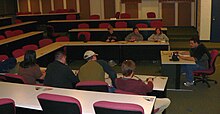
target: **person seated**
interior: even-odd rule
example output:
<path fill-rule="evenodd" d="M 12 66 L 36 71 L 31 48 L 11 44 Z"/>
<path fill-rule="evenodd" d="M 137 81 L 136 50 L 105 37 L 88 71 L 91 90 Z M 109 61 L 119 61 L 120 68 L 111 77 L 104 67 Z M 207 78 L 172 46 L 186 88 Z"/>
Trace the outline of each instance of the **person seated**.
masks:
<path fill-rule="evenodd" d="M 125 39 L 125 41 L 133 42 L 136 41 L 143 41 L 143 37 L 140 33 L 138 28 L 136 27 L 134 27 L 133 30 L 133 32 L 127 35 Z"/>
<path fill-rule="evenodd" d="M 169 38 L 161 31 L 161 28 L 156 28 L 155 31 L 156 32 L 152 34 L 148 39 L 148 41 L 161 42 L 169 42 Z"/>
<path fill-rule="evenodd" d="M 82 66 L 81 66 L 79 70 L 78 75 L 80 81 L 90 81 L 94 80 L 101 81 L 105 81 L 105 71 L 108 74 L 112 82 L 112 85 L 115 86 L 115 79 L 117 76 L 116 72 L 110 67 L 106 61 L 102 60 L 97 60 L 97 55 L 99 54 L 97 54 L 91 50 L 89 50 L 84 53 L 84 57 L 83 58 L 88 62 L 86 63 Z"/>
<path fill-rule="evenodd" d="M 45 79 L 44 80 L 44 84 L 45 86 L 49 86 L 63 88 L 67 88 L 71 89 L 76 87 L 75 86 L 79 81 L 78 77 L 73 73 L 71 68 L 69 68 L 66 62 L 66 56 L 64 52 L 63 51 L 59 51 L 55 53 L 55 61 L 51 63 L 47 66 Z"/>
<path fill-rule="evenodd" d="M 16 66 L 17 60 L 14 58 L 9 58 L 3 61 L 0 61 L 0 73 L 6 73 L 10 72 L 10 70 L 14 68 Z"/>
<path fill-rule="evenodd" d="M 135 72 L 134 72 L 136 67 L 135 62 L 131 60 L 126 60 L 125 62 L 124 60 L 121 66 L 121 70 L 122 70 L 123 77 L 118 78 L 115 80 L 116 88 L 121 90 L 129 92 L 140 95 L 145 95 L 153 90 L 153 80 L 152 78 L 148 78 L 146 81 L 147 84 L 137 77 L 135 76 Z M 169 105 L 171 101 L 167 98 L 156 98 L 155 105 L 154 104 L 154 109 L 159 109 L 155 114 L 162 114 L 162 113 Z"/>
<path fill-rule="evenodd" d="M 24 59 L 19 65 L 18 71 L 18 75 L 21 75 L 28 84 L 36 84 L 36 79 L 43 79 L 44 77 L 43 73 L 41 71 L 39 66 L 36 62 L 36 52 L 33 50 L 28 50 L 25 52 Z"/>
<path fill-rule="evenodd" d="M 117 35 L 113 30 L 113 28 L 110 24 L 108 27 L 108 32 L 106 36 L 107 36 L 106 42 L 113 42 L 117 41 Z"/>

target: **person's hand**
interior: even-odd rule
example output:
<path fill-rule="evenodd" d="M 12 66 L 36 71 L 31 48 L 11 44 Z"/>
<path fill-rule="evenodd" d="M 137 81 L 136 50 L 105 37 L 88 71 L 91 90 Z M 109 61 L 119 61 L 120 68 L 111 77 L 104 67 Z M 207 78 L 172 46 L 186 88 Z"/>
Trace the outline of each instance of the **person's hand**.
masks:
<path fill-rule="evenodd" d="M 111 39 L 111 42 L 115 42 L 114 38 L 112 41 Z"/>
<path fill-rule="evenodd" d="M 111 40 L 107 39 L 106 42 L 109 42 Z"/>
<path fill-rule="evenodd" d="M 146 81 L 147 82 L 151 81 L 152 83 L 153 79 L 154 78 L 147 78 Z"/>

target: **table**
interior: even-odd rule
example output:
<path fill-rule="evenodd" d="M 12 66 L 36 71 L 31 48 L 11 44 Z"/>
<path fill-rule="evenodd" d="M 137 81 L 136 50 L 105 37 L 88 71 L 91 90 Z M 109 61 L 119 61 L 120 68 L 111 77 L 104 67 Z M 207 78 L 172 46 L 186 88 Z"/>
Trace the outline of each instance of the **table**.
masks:
<path fill-rule="evenodd" d="M 21 15 L 17 15 L 17 17 L 15 18 L 22 20 L 23 22 L 30 21 L 36 21 L 40 24 L 47 24 L 47 22 L 51 20 L 56 20 L 54 19 L 59 20 L 64 20 L 66 19 L 66 15 L 73 14 L 75 14 L 77 17 L 77 19 L 80 19 L 79 12 L 74 12 L 70 13 L 53 13 L 37 14 L 33 14 Z"/>
<path fill-rule="evenodd" d="M 12 17 L 0 17 L 0 27 L 3 26 L 10 25 L 12 22 Z"/>
<path fill-rule="evenodd" d="M 53 26 L 54 26 L 56 32 L 66 32 L 71 29 L 76 28 L 78 28 L 78 24 L 85 23 L 89 24 L 90 28 L 99 28 L 99 24 L 102 23 L 108 23 L 112 25 L 113 27 L 115 26 L 115 22 L 120 22 L 118 21 L 122 22 L 121 21 L 127 22 L 127 26 L 128 28 L 132 28 L 136 26 L 136 24 L 140 23 L 144 23 L 148 25 L 149 26 L 150 26 L 150 22 L 153 21 L 158 20 L 162 21 L 162 18 L 143 19 L 135 18 L 131 18 L 127 19 L 98 19 L 90 20 L 92 19 L 84 20 L 85 19 L 79 20 L 54 20 L 48 21 L 48 24 L 52 25 Z"/>
<path fill-rule="evenodd" d="M 195 62 L 193 61 L 189 61 L 181 59 L 178 60 L 180 61 L 170 61 L 171 57 L 171 53 L 175 51 L 161 51 L 161 59 L 162 71 L 162 75 L 168 76 L 169 78 L 168 84 L 168 88 L 171 88 L 180 89 L 180 75 L 181 65 L 184 64 L 195 64 Z"/>
<path fill-rule="evenodd" d="M 168 77 L 162 76 L 157 76 L 141 75 L 134 75 L 136 76 L 142 80 L 144 81 L 148 78 L 153 78 L 153 86 L 154 84 L 153 88 L 153 92 L 149 93 L 150 95 L 155 96 L 158 98 L 165 98 L 166 96 L 166 87 L 168 79 Z M 108 75 L 109 74 L 105 74 L 105 82 L 107 82 L 109 86 L 110 85 L 112 84 L 111 80 Z M 118 73 L 117 76 L 117 78 L 123 77 L 124 76 L 120 73 Z"/>
<path fill-rule="evenodd" d="M 78 41 L 78 33 L 81 32 L 90 32 L 91 35 L 90 40 L 93 41 L 106 41 L 107 38 L 106 37 L 107 32 L 108 32 L 107 28 L 90 28 L 86 29 L 73 29 L 69 30 L 70 38 L 73 41 Z M 124 41 L 124 38 L 133 31 L 133 28 L 113 28 L 114 32 L 116 33 L 118 38 L 117 40 L 122 41 Z M 154 33 L 155 29 L 156 28 L 139 28 L 140 33 L 143 35 L 144 39 L 144 40 L 148 40 L 148 37 Z M 167 28 L 161 28 L 161 29 L 166 35 Z"/>
<path fill-rule="evenodd" d="M 30 85 L 22 84 L 9 83 L 5 82 L 0 82 L 0 92 L 1 90 L 0 98 L 10 98 L 14 100 L 15 102 L 16 107 L 20 107 L 28 109 L 38 110 L 42 110 L 36 96 L 42 93 L 47 93 L 63 95 L 73 97 L 77 99 L 78 99 L 81 104 L 82 108 L 82 114 L 95 114 L 93 107 L 93 104 L 98 101 L 104 101 L 102 100 L 109 101 L 138 104 L 143 107 L 145 114 L 151 114 L 155 100 L 156 97 L 152 96 L 148 96 L 130 95 L 120 94 L 110 93 L 98 92 L 86 91 L 71 89 L 66 89 L 49 87 L 39 86 Z M 40 87 L 40 89 L 36 90 L 36 87 Z M 47 89 L 50 88 L 49 90 Z"/>
<path fill-rule="evenodd" d="M 41 38 L 42 40 L 43 35 L 43 31 L 33 31 L 35 32 L 30 32 L 22 34 L 8 38 L 1 40 L 0 41 L 0 47 L 1 51 L 0 53 L 3 54 L 7 54 L 8 56 L 12 56 L 11 53 L 14 50 L 20 48 L 25 45 L 30 44 L 37 44 L 38 46 L 38 42 Z"/>
<path fill-rule="evenodd" d="M 37 21 L 27 21 L 29 22 L 24 22 L 16 24 L 9 25 L 0 27 L 0 34 L 5 34 L 3 33 L 7 30 L 15 30 L 19 29 L 25 31 L 23 32 L 28 32 L 36 30 L 36 27 Z"/>

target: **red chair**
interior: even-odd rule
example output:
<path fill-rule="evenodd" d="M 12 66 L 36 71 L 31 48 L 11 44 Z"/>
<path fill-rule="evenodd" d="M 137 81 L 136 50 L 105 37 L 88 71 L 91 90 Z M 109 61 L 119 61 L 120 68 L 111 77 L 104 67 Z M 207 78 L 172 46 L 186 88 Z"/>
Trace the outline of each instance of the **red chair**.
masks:
<path fill-rule="evenodd" d="M 68 13 L 68 9 L 58 9 L 57 8 L 56 13 Z"/>
<path fill-rule="evenodd" d="M 111 24 L 107 23 L 100 23 L 99 26 L 99 28 L 109 28 L 107 27 Z"/>
<path fill-rule="evenodd" d="M 79 32 L 78 35 L 78 39 L 82 41 L 86 41 L 84 42 L 90 41 L 91 34 L 89 33 L 91 32 Z M 83 40 L 82 38 L 83 35 Z"/>
<path fill-rule="evenodd" d="M 17 83 L 24 84 L 28 84 L 27 81 L 25 81 L 23 77 L 19 75 L 16 74 L 6 73 L 3 75 L 2 76 L 4 77 L 6 82 Z"/>
<path fill-rule="evenodd" d="M 0 36 L 0 40 L 5 39 L 5 36 L 1 35 Z"/>
<path fill-rule="evenodd" d="M 7 55 L 6 55 L 0 55 L 0 62 L 4 61 L 9 58 L 8 57 Z"/>
<path fill-rule="evenodd" d="M 34 12 L 31 14 L 41 14 L 41 12 Z"/>
<path fill-rule="evenodd" d="M 63 36 L 56 38 L 56 42 L 69 42 L 70 40 L 68 36 Z"/>
<path fill-rule="evenodd" d="M 82 114 L 82 110 L 80 102 L 75 98 L 67 96 L 59 95 L 55 94 L 43 93 L 39 95 L 38 94 L 37 98 L 43 110 L 43 113 L 46 114 L 63 114 L 65 112 L 67 114 Z"/>
<path fill-rule="evenodd" d="M 217 83 L 217 81 L 215 80 L 209 79 L 212 74 L 214 74 L 216 69 L 215 64 L 216 59 L 218 55 L 218 50 L 214 50 L 216 49 L 212 50 L 210 56 L 211 54 L 210 68 L 205 70 L 201 70 L 195 71 L 193 73 L 194 77 L 195 75 L 194 79 L 195 79 L 194 83 L 196 86 L 196 83 L 201 82 L 205 83 L 209 86 L 207 87 L 210 87 L 209 81 L 211 81 L 215 83 L 216 85 Z"/>
<path fill-rule="evenodd" d="M 66 20 L 76 20 L 76 15 L 72 14 L 66 16 Z"/>
<path fill-rule="evenodd" d="M 12 54 L 14 58 L 17 58 L 24 55 L 25 53 L 26 52 L 22 49 L 17 49 L 13 51 Z"/>
<path fill-rule="evenodd" d="M 76 12 L 76 10 L 74 9 L 68 9 L 68 12 Z"/>
<path fill-rule="evenodd" d="M 116 28 L 127 28 L 127 22 L 116 22 L 115 25 Z"/>
<path fill-rule="evenodd" d="M 97 101 L 99 102 L 95 102 L 93 105 L 96 114 L 144 114 L 144 110 L 143 107 L 142 107 L 139 105 L 138 104 L 126 103 L 113 102 L 107 101 Z"/>
<path fill-rule="evenodd" d="M 13 31 L 9 30 L 7 30 L 6 32 L 5 30 L 5 35 L 7 38 L 15 36 Z"/>
<path fill-rule="evenodd" d="M 15 19 L 15 23 L 18 24 L 23 22 L 19 19 Z"/>
<path fill-rule="evenodd" d="M 24 33 L 23 30 L 14 30 L 13 33 L 15 36 L 19 35 Z"/>
<path fill-rule="evenodd" d="M 53 41 L 52 39 L 41 39 L 39 42 L 39 46 L 40 48 L 50 44 L 54 42 Z"/>
<path fill-rule="evenodd" d="M 7 98 L 1 98 L 0 101 L 0 114 L 15 114 L 16 113 L 15 104 L 14 100 Z"/>
<path fill-rule="evenodd" d="M 100 16 L 98 15 L 90 15 L 89 19 L 100 19 Z"/>
<path fill-rule="evenodd" d="M 104 92 L 108 92 L 108 84 L 106 82 L 102 81 L 81 81 L 82 82 L 78 82 L 76 85 L 76 89 L 83 90 L 93 91 Z"/>
<path fill-rule="evenodd" d="M 49 13 L 51 14 L 56 13 L 58 12 L 54 11 L 50 11 Z"/>
<path fill-rule="evenodd" d="M 78 24 L 78 28 L 89 28 L 89 24 L 85 23 L 80 23 L 82 24 Z"/>
<path fill-rule="evenodd" d="M 28 44 L 30 45 L 26 45 L 21 48 L 24 50 L 25 53 L 27 50 L 37 50 L 38 48 L 38 46 L 34 44 Z"/>
<path fill-rule="evenodd" d="M 156 18 L 156 16 L 155 12 L 147 12 L 147 18 Z"/>
<path fill-rule="evenodd" d="M 159 28 L 163 27 L 163 22 L 158 20 L 159 21 L 152 21 L 150 22 L 150 26 L 153 28 Z"/>
<path fill-rule="evenodd" d="M 120 12 L 116 12 L 115 14 L 115 18 L 118 19 L 120 18 Z"/>
<path fill-rule="evenodd" d="M 144 23 L 139 23 L 135 25 L 137 26 L 135 27 L 142 28 L 148 28 L 148 25 Z"/>
<path fill-rule="evenodd" d="M 121 19 L 130 18 L 131 18 L 130 14 L 126 13 L 121 13 L 120 16 Z"/>

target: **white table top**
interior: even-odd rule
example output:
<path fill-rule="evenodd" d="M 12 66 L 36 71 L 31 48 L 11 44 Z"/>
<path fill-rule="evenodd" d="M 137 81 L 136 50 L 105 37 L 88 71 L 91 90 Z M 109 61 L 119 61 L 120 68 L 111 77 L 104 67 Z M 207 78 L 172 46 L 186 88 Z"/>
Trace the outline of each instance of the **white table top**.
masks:
<path fill-rule="evenodd" d="M 14 100 L 17 107 L 30 108 L 28 109 L 42 110 L 36 96 L 42 93 L 49 93 L 63 95 L 75 97 L 77 99 L 78 99 L 81 104 L 82 108 L 82 114 L 94 114 L 93 104 L 98 101 L 104 101 L 102 100 L 109 101 L 113 101 L 117 102 L 130 103 L 137 104 L 143 107 L 144 109 L 145 114 L 151 114 L 155 100 L 155 96 L 146 96 L 132 95 L 120 94 L 112 93 L 96 92 L 86 91 L 71 89 L 66 89 L 47 87 L 30 85 L 22 84 L 9 83 L 5 82 L 0 82 L 0 92 L 1 90 L 0 98 L 10 98 Z M 36 91 L 36 87 L 40 87 L 40 89 Z"/>
<path fill-rule="evenodd" d="M 170 61 L 171 57 L 171 53 L 174 51 L 161 51 L 161 64 L 195 64 L 195 62 L 193 61 L 184 60 L 180 58 L 179 57 L 179 61 Z"/>
<path fill-rule="evenodd" d="M 168 77 L 159 76 L 155 76 L 143 75 L 134 75 L 136 76 L 142 80 L 144 81 L 148 78 L 153 78 L 153 83 L 154 87 L 153 85 L 153 90 L 160 91 L 164 91 L 166 86 L 167 80 L 168 82 Z M 105 78 L 106 76 L 105 81 L 106 82 L 110 85 L 112 84 L 111 80 L 108 76 L 108 74 L 105 74 Z M 118 79 L 119 77 L 123 77 L 124 76 L 120 73 L 117 74 Z"/>

